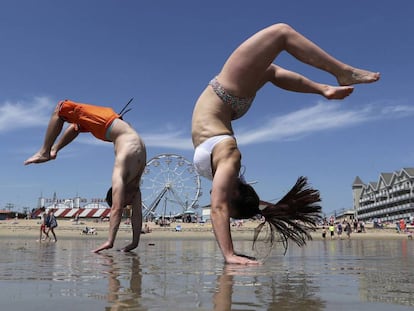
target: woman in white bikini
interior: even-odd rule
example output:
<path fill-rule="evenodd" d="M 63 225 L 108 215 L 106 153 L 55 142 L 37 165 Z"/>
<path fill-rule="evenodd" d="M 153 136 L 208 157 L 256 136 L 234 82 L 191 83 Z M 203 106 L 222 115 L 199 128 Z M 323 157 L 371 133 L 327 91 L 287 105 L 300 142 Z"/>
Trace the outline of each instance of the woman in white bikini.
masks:
<path fill-rule="evenodd" d="M 195 149 L 194 163 L 200 175 L 212 180 L 211 203 L 211 217 L 215 236 L 226 262 L 238 264 L 257 264 L 257 261 L 235 253 L 230 232 L 230 217 L 243 206 L 234 200 L 239 197 L 241 181 L 239 175 L 241 164 L 241 157 L 232 128 L 232 121 L 244 115 L 249 108 L 258 90 L 268 82 L 289 91 L 318 94 L 328 99 L 342 99 L 353 93 L 353 84 L 376 82 L 381 74 L 352 67 L 337 60 L 286 24 L 275 24 L 260 31 L 248 39 L 237 48 L 228 59 L 220 72 L 209 84 L 198 99 L 193 112 L 192 125 L 192 138 Z M 281 51 L 286 51 L 302 62 L 323 70 L 335 76 L 340 86 L 333 86 L 317 83 L 299 74 L 276 66 L 273 62 Z M 317 191 L 310 190 L 311 200 L 304 200 L 303 213 L 315 214 L 315 209 L 305 209 L 320 200 Z M 306 186 L 306 179 L 300 179 L 295 190 L 301 192 Z M 292 213 L 286 219 L 300 218 L 299 213 Z M 291 211 L 297 207 L 292 205 L 292 201 L 285 200 L 284 205 L 288 201 Z M 310 228 L 318 217 L 308 219 Z M 295 196 L 300 194 L 292 192 L 291 195 Z"/>

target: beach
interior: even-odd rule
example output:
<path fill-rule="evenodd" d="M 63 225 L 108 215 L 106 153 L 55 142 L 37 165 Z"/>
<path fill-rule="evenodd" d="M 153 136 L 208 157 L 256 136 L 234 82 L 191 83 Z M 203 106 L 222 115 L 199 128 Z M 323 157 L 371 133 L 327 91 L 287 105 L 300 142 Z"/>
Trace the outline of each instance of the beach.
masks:
<path fill-rule="evenodd" d="M 214 239 L 211 223 L 171 223 L 170 226 L 159 226 L 152 222 L 146 222 L 152 232 L 142 235 L 143 240 L 149 237 L 154 238 L 169 238 L 204 239 Z M 71 219 L 58 219 L 58 227 L 54 230 L 59 238 L 71 238 L 81 236 L 100 239 L 105 238 L 109 227 L 109 222 L 105 222 L 83 219 L 76 222 Z M 39 235 L 40 223 L 39 219 L 12 219 L 0 221 L 0 236 L 7 237 L 17 236 L 20 237 L 32 237 L 36 239 Z M 382 229 L 375 229 L 368 223 L 365 233 L 359 233 L 353 232 L 350 237 L 352 239 L 408 239 L 410 234 L 404 233 L 397 233 L 395 227 L 390 227 Z M 232 226 L 231 231 L 234 239 L 252 239 L 254 230 L 258 225 L 260 221 L 244 221 L 242 226 Z M 123 221 L 120 226 L 118 233 L 118 237 L 127 238 L 131 236 L 131 225 Z M 311 232 L 312 240 L 322 240 L 322 227 L 319 227 L 315 232 Z M 95 228 L 97 233 L 96 235 L 87 235 L 81 234 L 84 227 Z M 342 233 L 341 239 L 348 239 L 346 233 Z M 177 225 L 181 226 L 181 231 L 177 232 L 176 227 Z M 331 239 L 328 232 L 325 239 Z M 338 239 L 337 234 L 334 238 Z"/>
<path fill-rule="evenodd" d="M 358 309 L 362 311 L 411 310 L 414 305 L 412 294 L 414 290 L 413 273 L 414 241 L 408 239 L 407 234 L 398 234 L 393 228 L 378 230 L 368 226 L 366 233 L 353 233 L 350 240 L 344 234 L 342 239 L 322 239 L 322 228 L 312 234 L 314 240 L 301 248 L 291 242 L 285 254 L 281 243 L 269 253 L 265 251 L 262 264 L 257 266 L 226 265 L 215 240 L 210 223 L 202 224 L 174 223 L 167 227 L 161 227 L 149 222 L 152 233 L 143 234 L 138 248 L 128 253 L 118 252 L 119 247 L 128 244 L 131 238 L 130 224 L 122 223 L 113 249 L 96 254 L 90 252 L 106 239 L 109 223 L 82 220 L 77 223 L 68 219 L 59 219 L 56 231 L 58 242 L 45 241 L 38 244 L 40 220 L 0 220 L 0 242 L 4 251 L 0 253 L 0 279 L 2 307 L 6 310 L 74 310 L 193 310 L 305 310 L 310 311 Z M 254 229 L 260 222 L 245 221 L 241 227 L 231 226 L 236 251 L 249 255 L 255 255 L 251 248 Z M 86 226 L 96 228 L 98 235 L 80 234 Z M 181 225 L 182 231 L 174 230 L 177 224 Z"/>

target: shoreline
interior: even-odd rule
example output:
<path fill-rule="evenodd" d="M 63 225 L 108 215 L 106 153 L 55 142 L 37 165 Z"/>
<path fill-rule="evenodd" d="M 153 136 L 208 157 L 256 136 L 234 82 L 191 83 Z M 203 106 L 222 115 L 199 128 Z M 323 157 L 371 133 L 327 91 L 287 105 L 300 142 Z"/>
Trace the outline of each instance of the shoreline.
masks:
<path fill-rule="evenodd" d="M 152 222 L 147 223 L 152 231 L 149 233 L 141 234 L 141 239 L 215 239 L 212 229 L 211 223 L 200 224 L 192 223 L 173 223 L 169 226 L 161 227 Z M 58 219 L 58 226 L 55 230 L 58 239 L 68 239 L 77 237 L 82 238 L 105 239 L 107 236 L 109 226 L 109 222 L 98 222 L 91 220 L 82 220 L 77 223 L 71 220 Z M 0 237 L 24 237 L 37 239 L 39 237 L 40 223 L 39 219 L 21 219 L 15 220 L 0 220 Z M 374 229 L 368 225 L 365 233 L 352 233 L 350 238 L 351 240 L 364 239 L 410 239 L 413 237 L 406 233 L 397 233 L 395 228 Z M 243 239 L 252 240 L 255 229 L 259 223 L 258 221 L 245 221 L 241 227 L 231 226 L 232 239 L 237 240 Z M 127 238 L 131 238 L 131 225 L 122 222 L 117 235 L 118 237 Z M 318 228 L 315 232 L 311 232 L 312 240 L 324 240 L 322 237 L 322 228 Z M 86 234 L 82 234 L 82 230 L 87 226 L 96 229 L 97 235 Z M 340 238 L 335 233 L 334 240 L 347 240 L 348 236 L 344 232 Z M 177 232 L 175 229 L 177 224 L 181 226 L 181 231 Z M 328 231 L 325 240 L 332 240 Z"/>

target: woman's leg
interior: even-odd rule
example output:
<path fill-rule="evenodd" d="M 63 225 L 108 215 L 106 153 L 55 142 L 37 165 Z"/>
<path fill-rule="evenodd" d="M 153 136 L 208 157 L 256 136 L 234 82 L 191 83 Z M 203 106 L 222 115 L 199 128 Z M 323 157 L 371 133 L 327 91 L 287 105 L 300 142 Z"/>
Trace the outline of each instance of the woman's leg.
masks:
<path fill-rule="evenodd" d="M 54 242 L 58 241 L 57 240 L 56 233 L 55 235 L 54 228 L 50 228 L 50 230 L 52 233 L 54 238 Z"/>
<path fill-rule="evenodd" d="M 321 95 L 330 100 L 333 99 L 342 99 L 350 95 L 353 91 L 354 87 L 352 86 L 333 86 L 325 84 L 318 83 L 307 78 L 299 74 L 285 69 L 275 65 L 271 65 L 268 70 L 268 81 L 281 88 L 289 91 L 305 93 L 312 93 Z"/>
<path fill-rule="evenodd" d="M 220 81 L 231 89 L 240 90 L 245 90 L 242 95 L 249 96 L 253 94 L 267 81 L 263 81 L 266 71 L 281 51 L 285 51 L 292 55 L 299 60 L 305 63 L 330 73 L 335 76 L 340 85 L 348 85 L 360 83 L 369 83 L 379 80 L 380 74 L 356 68 L 341 62 L 330 55 L 314 43 L 296 31 L 288 25 L 284 24 L 275 24 L 260 31 L 248 39 L 236 49 L 226 62 L 220 75 Z"/>

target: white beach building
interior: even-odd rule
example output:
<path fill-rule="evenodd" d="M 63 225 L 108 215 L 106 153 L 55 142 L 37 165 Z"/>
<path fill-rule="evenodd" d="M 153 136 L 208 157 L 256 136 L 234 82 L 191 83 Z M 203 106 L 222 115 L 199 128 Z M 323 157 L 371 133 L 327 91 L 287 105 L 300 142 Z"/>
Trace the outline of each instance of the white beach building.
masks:
<path fill-rule="evenodd" d="M 390 173 L 381 173 L 379 177 L 378 181 L 365 184 L 357 175 L 352 185 L 353 195 L 353 201 L 356 219 L 364 221 L 372 221 L 376 219 L 385 222 L 394 222 L 402 218 L 411 223 L 414 216 L 414 168 L 402 168 L 401 170 Z"/>

